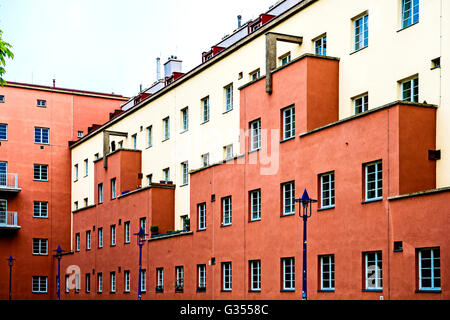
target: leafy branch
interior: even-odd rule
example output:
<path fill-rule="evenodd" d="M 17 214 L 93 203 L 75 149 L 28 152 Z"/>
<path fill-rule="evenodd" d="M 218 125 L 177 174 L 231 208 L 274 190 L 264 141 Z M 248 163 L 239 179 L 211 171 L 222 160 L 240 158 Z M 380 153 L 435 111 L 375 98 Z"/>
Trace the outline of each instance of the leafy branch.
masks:
<path fill-rule="evenodd" d="M 4 67 L 6 66 L 6 58 L 13 59 L 14 55 L 12 51 L 10 50 L 12 47 L 10 44 L 2 40 L 2 36 L 3 32 L 4 31 L 0 30 L 0 86 L 3 86 L 2 87 L 7 84 L 5 80 L 4 80 L 2 76 L 6 71 Z"/>

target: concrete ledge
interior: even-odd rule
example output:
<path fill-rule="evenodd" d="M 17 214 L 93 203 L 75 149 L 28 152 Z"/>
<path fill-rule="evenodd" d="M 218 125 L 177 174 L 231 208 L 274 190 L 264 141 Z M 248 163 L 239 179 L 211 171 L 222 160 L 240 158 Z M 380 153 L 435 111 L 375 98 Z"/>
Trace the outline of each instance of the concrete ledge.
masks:
<path fill-rule="evenodd" d="M 193 232 L 191 231 L 181 231 L 177 232 L 166 234 L 157 235 L 157 236 L 149 238 L 148 241 L 153 241 L 165 239 L 175 237 L 189 235 L 193 235 Z"/>
<path fill-rule="evenodd" d="M 399 200 L 413 197 L 417 197 L 426 195 L 430 195 L 445 192 L 450 192 L 450 187 L 445 187 L 441 188 L 423 191 L 407 194 L 400 195 L 391 197 L 388 197 L 388 200 L 391 201 Z"/>

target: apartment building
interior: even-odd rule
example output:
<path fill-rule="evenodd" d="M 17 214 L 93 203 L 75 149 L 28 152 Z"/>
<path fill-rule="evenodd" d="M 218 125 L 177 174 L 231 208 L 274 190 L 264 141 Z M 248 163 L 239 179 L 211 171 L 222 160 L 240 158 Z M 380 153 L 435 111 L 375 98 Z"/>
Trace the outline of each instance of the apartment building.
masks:
<path fill-rule="evenodd" d="M 55 293 L 55 282 L 53 250 L 59 245 L 66 247 L 70 246 L 70 157 L 69 142 L 75 141 L 88 133 L 88 129 L 94 123 L 103 123 L 109 119 L 109 113 L 120 108 L 127 98 L 117 95 L 22 83 L 8 82 L 7 86 L 0 88 L 0 256 L 6 259 L 11 256 L 15 259 L 13 284 L 14 298 L 21 299 L 52 299 Z M 9 277 L 8 265 L 2 262 L 0 282 L 0 299 L 8 299 Z"/>

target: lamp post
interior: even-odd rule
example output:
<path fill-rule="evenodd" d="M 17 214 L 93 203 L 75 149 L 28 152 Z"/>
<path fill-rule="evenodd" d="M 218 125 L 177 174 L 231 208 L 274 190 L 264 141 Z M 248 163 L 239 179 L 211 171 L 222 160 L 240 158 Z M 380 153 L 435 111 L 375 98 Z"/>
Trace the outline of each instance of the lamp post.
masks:
<path fill-rule="evenodd" d="M 9 299 L 11 302 L 12 298 L 12 269 L 14 262 L 15 259 L 10 255 L 10 257 L 6 260 L 8 260 L 8 264 L 10 269 L 9 278 Z"/>
<path fill-rule="evenodd" d="M 308 194 L 306 188 L 303 194 L 300 199 L 295 199 L 295 202 L 301 202 L 301 208 L 299 205 L 299 215 L 303 220 L 303 263 L 302 284 L 302 299 L 307 301 L 307 220 L 311 215 L 312 203 L 317 202 L 317 200 L 311 199 Z M 308 206 L 309 208 L 309 215 L 308 212 Z"/>
<path fill-rule="evenodd" d="M 62 256 L 63 251 L 60 246 L 59 244 L 58 247 L 56 250 L 52 250 L 56 252 L 56 254 L 55 255 L 58 260 L 58 266 L 57 283 L 57 299 L 60 300 L 60 287 L 61 289 L 60 282 L 60 263 Z"/>
<path fill-rule="evenodd" d="M 142 295 L 141 288 L 142 266 L 142 248 L 145 243 L 147 234 L 145 232 L 142 227 L 141 227 L 139 231 L 140 232 L 133 234 L 137 236 L 137 243 L 139 247 L 139 271 L 138 290 L 138 300 L 141 300 L 141 293 Z"/>

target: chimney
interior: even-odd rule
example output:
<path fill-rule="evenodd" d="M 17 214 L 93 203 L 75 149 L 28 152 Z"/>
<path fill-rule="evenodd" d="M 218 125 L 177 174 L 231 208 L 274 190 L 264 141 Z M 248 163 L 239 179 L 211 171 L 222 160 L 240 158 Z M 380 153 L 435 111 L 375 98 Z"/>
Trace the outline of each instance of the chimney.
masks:
<path fill-rule="evenodd" d="M 156 81 L 159 81 L 161 78 L 161 72 L 160 57 L 157 57 L 156 60 L 156 79 L 157 77 Z"/>
<path fill-rule="evenodd" d="M 242 21 L 242 16 L 240 15 L 237 16 L 238 22 L 238 29 L 240 29 L 242 25 L 241 23 Z"/>
<path fill-rule="evenodd" d="M 182 71 L 182 61 L 177 59 L 177 57 L 172 55 L 172 56 L 169 57 L 167 62 L 164 65 L 164 76 L 166 77 L 170 77 L 175 73 L 181 73 Z"/>

